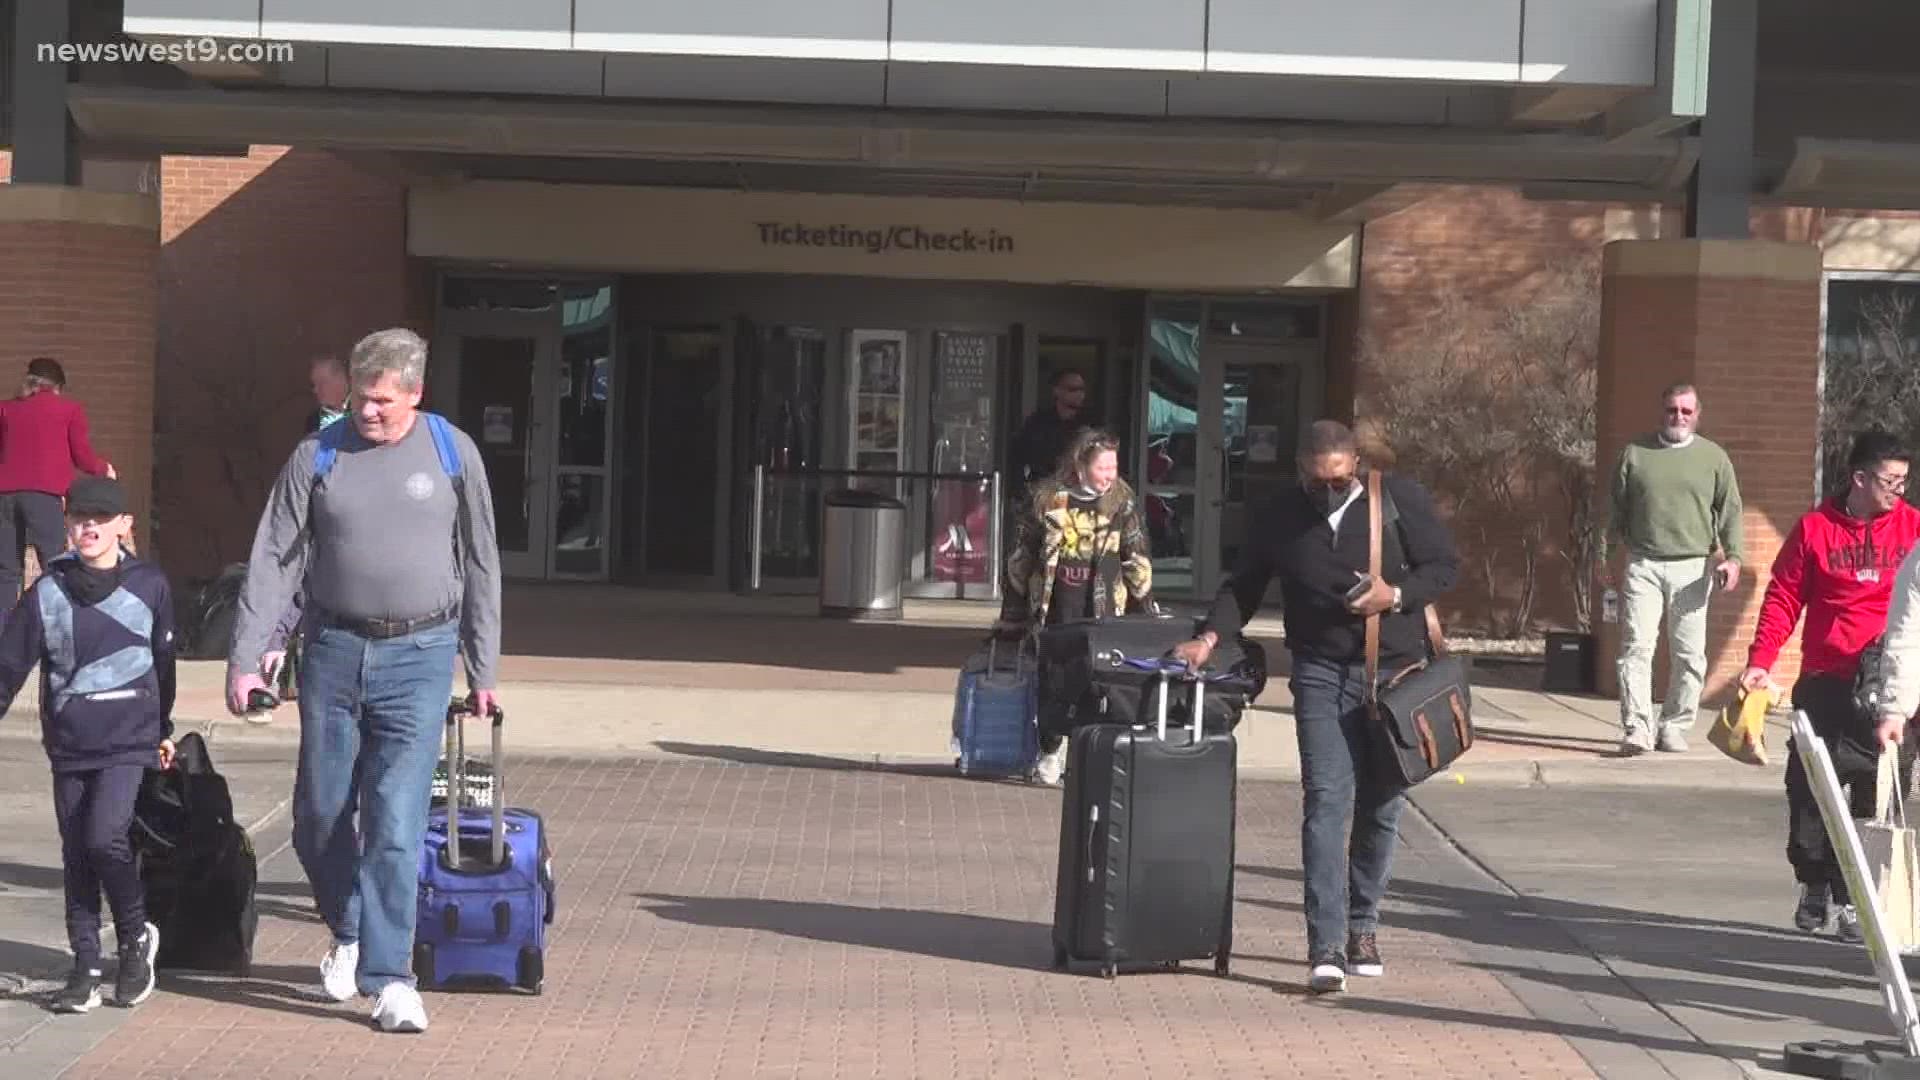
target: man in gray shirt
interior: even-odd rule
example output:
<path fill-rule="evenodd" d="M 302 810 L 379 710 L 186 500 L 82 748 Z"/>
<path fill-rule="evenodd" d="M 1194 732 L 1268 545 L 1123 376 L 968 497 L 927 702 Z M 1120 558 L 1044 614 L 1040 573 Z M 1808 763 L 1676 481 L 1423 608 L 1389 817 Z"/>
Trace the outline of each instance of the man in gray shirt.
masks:
<path fill-rule="evenodd" d="M 324 990 L 336 1001 L 363 994 L 377 999 L 372 1019 L 384 1031 L 424 1032 L 428 1021 L 411 973 L 418 867 L 456 654 L 463 659 L 474 705 L 483 716 L 496 709 L 501 593 L 494 516 L 483 462 L 473 440 L 438 416 L 419 411 L 427 356 L 426 343 L 410 330 L 392 329 L 369 334 L 351 352 L 349 418 L 307 438 L 295 450 L 273 487 L 255 537 L 229 661 L 229 709 L 244 713 L 250 692 L 266 688 L 260 666 L 275 622 L 303 587 L 310 633 L 299 678 L 300 750 L 292 809 L 294 844 L 333 940 L 320 968 Z"/>

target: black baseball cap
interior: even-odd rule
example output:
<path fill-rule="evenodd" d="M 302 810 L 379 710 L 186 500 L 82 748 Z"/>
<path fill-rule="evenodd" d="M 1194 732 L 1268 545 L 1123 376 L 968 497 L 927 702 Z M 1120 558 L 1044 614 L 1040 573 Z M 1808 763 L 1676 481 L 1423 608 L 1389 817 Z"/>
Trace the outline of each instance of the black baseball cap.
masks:
<path fill-rule="evenodd" d="M 88 475 L 77 478 L 72 484 L 67 497 L 66 513 L 70 516 L 117 516 L 129 512 L 125 491 L 117 481 L 109 478 Z"/>

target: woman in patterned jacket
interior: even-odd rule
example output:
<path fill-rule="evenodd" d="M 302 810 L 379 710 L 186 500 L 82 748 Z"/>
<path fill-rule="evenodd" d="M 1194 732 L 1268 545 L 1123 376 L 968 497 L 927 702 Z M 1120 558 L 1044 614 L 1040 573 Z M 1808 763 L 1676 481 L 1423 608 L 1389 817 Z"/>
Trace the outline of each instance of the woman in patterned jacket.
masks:
<path fill-rule="evenodd" d="M 997 631 L 1006 638 L 1058 623 L 1151 609 L 1152 567 L 1148 544 L 1134 491 L 1118 476 L 1118 439 L 1095 428 L 1080 433 L 1069 446 L 1054 477 L 1037 484 L 1027 507 L 1014 523 L 1014 538 L 1003 585 L 1003 607 Z M 1063 735 L 1043 732 L 1035 778 L 1046 784 L 1057 784 L 1064 766 L 1066 745 Z"/>

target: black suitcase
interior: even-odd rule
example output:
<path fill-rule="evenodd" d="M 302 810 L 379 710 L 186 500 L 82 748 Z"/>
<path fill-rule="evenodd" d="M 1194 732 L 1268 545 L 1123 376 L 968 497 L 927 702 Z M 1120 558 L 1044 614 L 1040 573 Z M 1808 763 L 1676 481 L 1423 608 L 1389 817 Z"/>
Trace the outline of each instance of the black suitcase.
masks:
<path fill-rule="evenodd" d="M 1144 725 L 1150 723 L 1158 661 L 1197 633 L 1198 618 L 1137 614 L 1062 623 L 1044 628 L 1039 635 L 1039 714 L 1042 731 L 1064 735 L 1086 724 Z M 1209 686 L 1205 706 L 1207 732 L 1231 732 L 1266 682 L 1266 653 L 1256 642 L 1240 637 L 1221 639 L 1208 662 Z M 1192 722 L 1184 701 L 1172 705 L 1172 726 L 1185 727 Z"/>
<path fill-rule="evenodd" d="M 1237 766 L 1237 744 L 1232 734 L 1166 730 L 1167 701 L 1179 672 L 1162 672 L 1157 676 L 1158 729 L 1107 724 L 1082 727 L 1073 731 L 1065 780 L 1053 940 L 1055 969 L 1065 969 L 1072 960 L 1097 962 L 1108 979 L 1123 965 L 1156 964 L 1176 966 L 1183 960 L 1213 958 L 1218 975 L 1228 974 L 1231 950 Z M 1194 681 L 1190 717 L 1202 712 L 1203 682 Z"/>

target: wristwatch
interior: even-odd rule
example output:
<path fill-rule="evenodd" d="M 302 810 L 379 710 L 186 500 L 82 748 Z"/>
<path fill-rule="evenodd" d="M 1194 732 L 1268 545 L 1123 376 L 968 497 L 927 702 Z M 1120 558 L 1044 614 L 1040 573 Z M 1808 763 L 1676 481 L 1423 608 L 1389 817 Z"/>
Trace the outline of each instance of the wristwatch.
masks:
<path fill-rule="evenodd" d="M 1392 586 L 1393 593 L 1391 611 L 1395 613 L 1400 613 L 1403 609 L 1403 596 L 1402 589 L 1398 586 Z"/>

